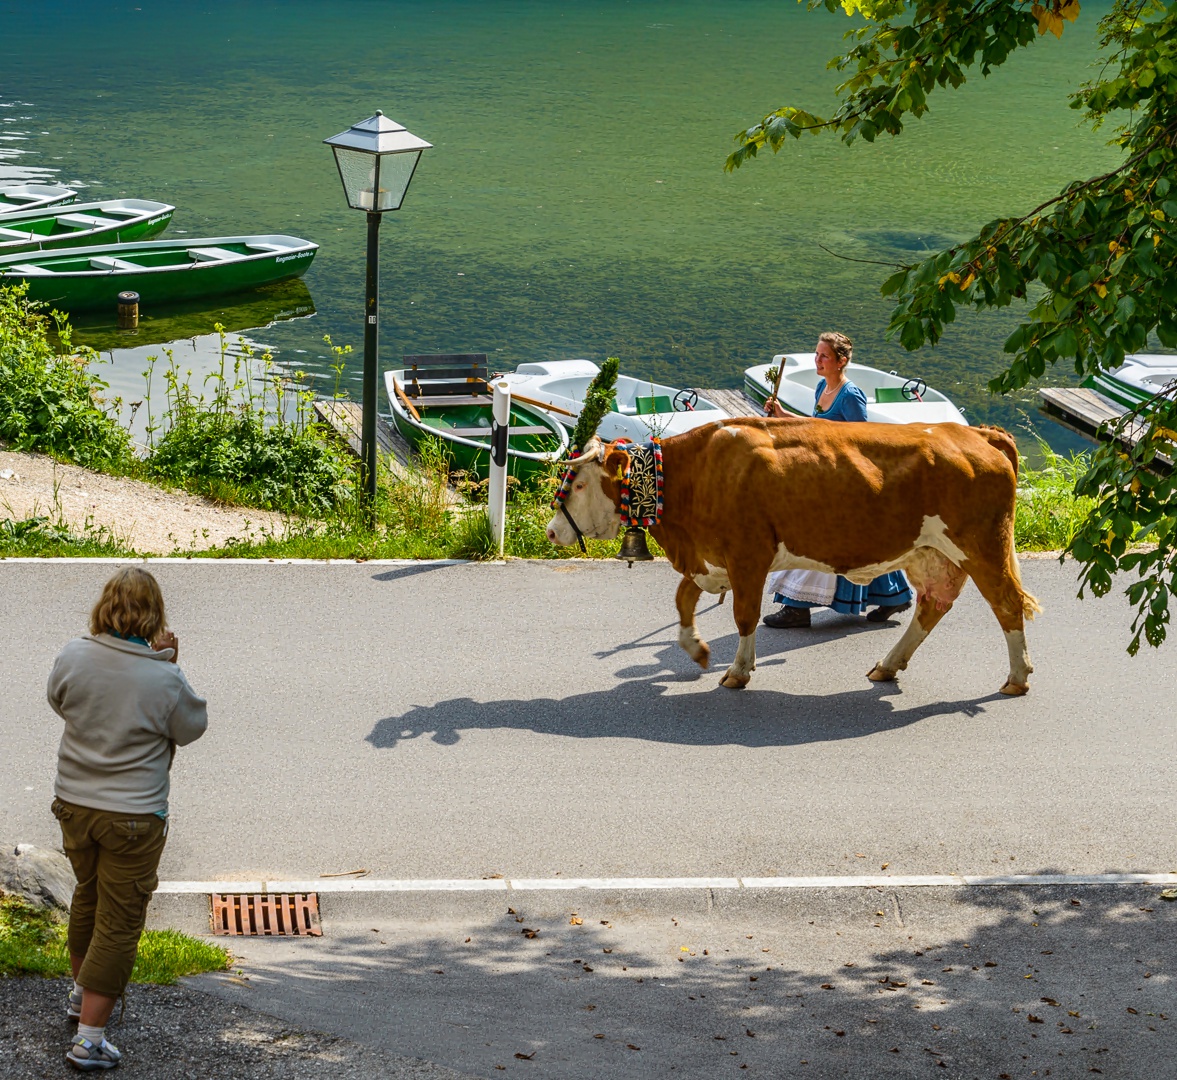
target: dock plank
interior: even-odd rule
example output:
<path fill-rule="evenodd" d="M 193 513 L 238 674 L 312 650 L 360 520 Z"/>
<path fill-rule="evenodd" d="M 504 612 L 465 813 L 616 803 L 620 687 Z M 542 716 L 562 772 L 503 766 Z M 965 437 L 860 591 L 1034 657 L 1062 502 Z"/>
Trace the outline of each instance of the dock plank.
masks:
<path fill-rule="evenodd" d="M 707 389 L 699 388 L 698 393 L 715 404 L 731 418 L 748 416 L 761 417 L 765 414 L 762 408 L 739 389 Z"/>

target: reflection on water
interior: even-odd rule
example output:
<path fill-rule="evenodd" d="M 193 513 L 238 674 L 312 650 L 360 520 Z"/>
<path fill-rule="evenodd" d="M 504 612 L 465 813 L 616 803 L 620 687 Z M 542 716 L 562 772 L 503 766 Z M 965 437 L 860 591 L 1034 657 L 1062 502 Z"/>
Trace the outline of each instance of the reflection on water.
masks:
<path fill-rule="evenodd" d="M 171 233 L 212 236 L 275 231 L 304 236 L 322 245 L 307 278 L 318 314 L 271 324 L 263 337 L 281 358 L 326 373 L 331 359 L 321 337 L 360 346 L 363 332 L 364 221 L 345 207 L 332 157 L 320 141 L 380 108 L 430 142 L 402 210 L 387 216 L 382 231 L 382 366 L 407 353 L 485 351 L 499 367 L 560 357 L 620 355 L 627 373 L 677 385 L 738 386 L 744 368 L 786 350 L 809 349 L 822 329 L 848 331 L 863 363 L 925 377 L 980 421 L 1019 424 L 1016 404 L 990 398 L 984 385 L 1003 364 L 1002 346 L 1017 312 L 962 314 L 938 347 L 911 358 L 884 334 L 891 305 L 877 294 L 887 262 L 910 258 L 1056 193 L 1070 178 L 1103 172 L 1114 158 L 1102 135 L 1078 126 L 1066 99 L 1095 55 L 1095 22 L 1107 0 L 1094 0 L 1060 41 L 1042 40 L 987 78 L 933 99 L 930 113 L 897 138 L 846 148 L 832 140 L 803 140 L 728 177 L 721 169 L 735 131 L 784 102 L 832 112 L 837 74 L 825 70 L 851 20 L 780 0 L 601 0 L 589 6 L 545 0 L 386 0 L 327 5 L 306 0 L 218 0 L 115 6 L 73 0 L 5 6 L 5 56 L 0 85 L 0 147 L 0 166 L 89 186 L 88 198 L 157 198 L 178 206 Z M 347 374 L 358 376 L 359 349 Z"/>
<path fill-rule="evenodd" d="M 212 395 L 214 377 L 248 380 L 255 393 L 260 393 L 265 374 L 263 357 L 274 352 L 263 333 L 282 323 L 312 317 L 316 311 L 309 291 L 300 279 L 252 293 L 229 305 L 215 308 L 189 306 L 142 317 L 135 330 L 119 330 L 111 318 L 94 315 L 88 320 L 74 323 L 73 344 L 86 346 L 98 353 L 92 368 L 107 386 L 104 396 L 115 405 L 122 421 L 130 426 L 134 438 L 141 443 L 147 439 L 148 429 L 167 411 L 168 371 L 173 370 L 179 383 L 187 383 L 195 394 Z M 303 367 L 295 350 L 288 350 L 271 375 L 285 376 Z M 310 371 L 308 384 L 329 395 L 334 387 L 321 372 Z M 217 323 L 223 327 L 221 334 L 214 330 Z"/>

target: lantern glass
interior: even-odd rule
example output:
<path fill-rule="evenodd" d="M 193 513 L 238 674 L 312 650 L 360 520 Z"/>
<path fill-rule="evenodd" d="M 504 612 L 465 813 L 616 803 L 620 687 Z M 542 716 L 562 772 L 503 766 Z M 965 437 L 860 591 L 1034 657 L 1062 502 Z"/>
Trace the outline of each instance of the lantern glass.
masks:
<path fill-rule="evenodd" d="M 351 208 L 378 212 L 399 209 L 421 154 L 420 150 L 381 154 L 332 146 L 349 205 Z"/>

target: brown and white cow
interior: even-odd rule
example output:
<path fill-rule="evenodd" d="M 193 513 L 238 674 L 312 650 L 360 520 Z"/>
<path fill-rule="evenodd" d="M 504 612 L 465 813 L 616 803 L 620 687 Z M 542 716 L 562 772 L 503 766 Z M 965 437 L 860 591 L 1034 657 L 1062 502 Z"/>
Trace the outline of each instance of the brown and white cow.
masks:
<path fill-rule="evenodd" d="M 775 569 L 804 568 L 838 573 L 861 585 L 892 569 L 904 569 L 918 595 L 912 623 L 892 650 L 868 672 L 871 681 L 892 681 L 950 607 L 970 576 L 994 612 L 1007 640 L 1010 669 L 1002 694 L 1026 694 L 1031 667 L 1022 626 L 1041 608 L 1023 588 L 1013 545 L 1018 455 L 1012 436 L 998 428 L 940 424 L 834 423 L 822 420 L 741 418 L 720 421 L 663 440 L 665 506 L 661 522 L 648 530 L 683 577 L 675 596 L 680 619 L 679 644 L 705 669 L 711 652 L 696 630 L 695 611 L 700 592 L 731 592 L 740 645 L 720 684 L 730 688 L 745 687 L 755 666 L 755 636 L 767 574 Z M 573 475 L 564 505 L 585 537 L 614 538 L 620 529 L 621 481 L 629 456 L 623 444 L 603 444 L 596 436 L 570 465 Z M 564 514 L 558 511 L 547 526 L 548 539 L 559 545 L 574 544 L 577 535 Z"/>

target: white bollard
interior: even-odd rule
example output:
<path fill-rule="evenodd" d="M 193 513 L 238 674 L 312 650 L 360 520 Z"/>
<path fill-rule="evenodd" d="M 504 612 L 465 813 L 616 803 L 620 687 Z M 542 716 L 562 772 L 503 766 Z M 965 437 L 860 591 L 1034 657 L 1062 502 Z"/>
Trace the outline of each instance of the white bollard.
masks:
<path fill-rule="evenodd" d="M 504 379 L 493 385 L 491 452 L 488 493 L 488 517 L 493 538 L 501 558 L 503 554 L 505 538 L 505 510 L 510 408 L 510 387 Z"/>

